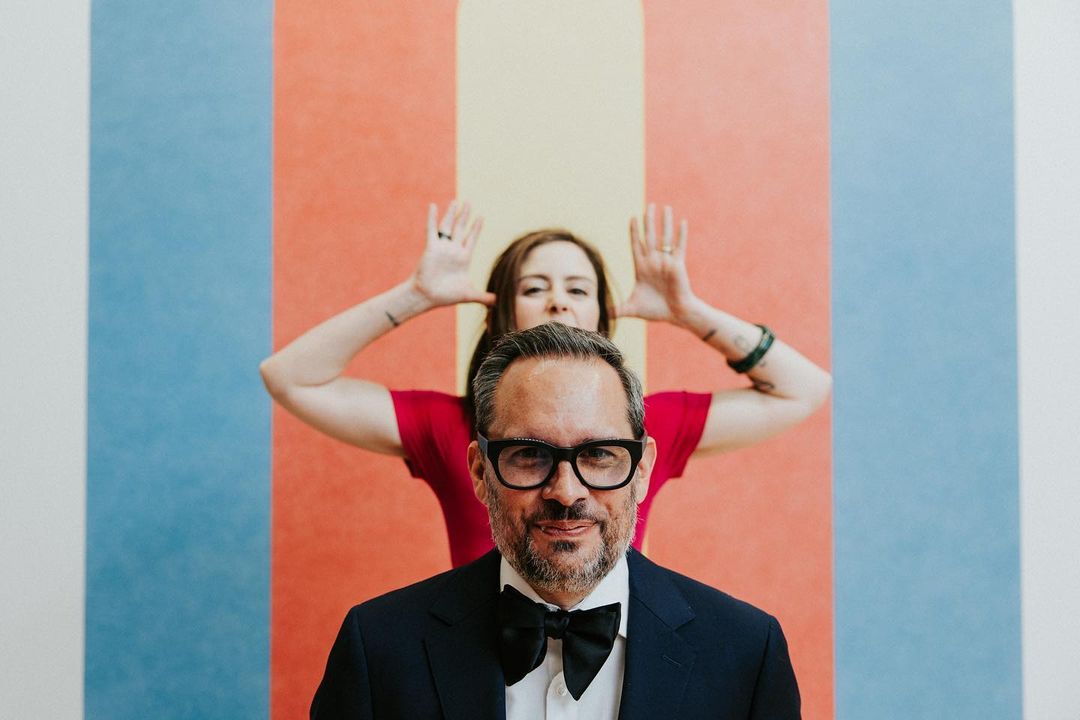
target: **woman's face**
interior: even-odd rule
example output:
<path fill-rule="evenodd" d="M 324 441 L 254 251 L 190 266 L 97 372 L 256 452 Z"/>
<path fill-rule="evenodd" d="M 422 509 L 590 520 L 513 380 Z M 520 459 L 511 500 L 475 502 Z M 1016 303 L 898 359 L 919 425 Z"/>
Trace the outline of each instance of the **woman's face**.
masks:
<path fill-rule="evenodd" d="M 516 329 L 522 330 L 555 321 L 571 326 L 593 331 L 598 329 L 600 310 L 596 272 L 584 251 L 572 242 L 555 241 L 540 245 L 531 250 L 522 263 L 515 287 L 514 313 Z"/>

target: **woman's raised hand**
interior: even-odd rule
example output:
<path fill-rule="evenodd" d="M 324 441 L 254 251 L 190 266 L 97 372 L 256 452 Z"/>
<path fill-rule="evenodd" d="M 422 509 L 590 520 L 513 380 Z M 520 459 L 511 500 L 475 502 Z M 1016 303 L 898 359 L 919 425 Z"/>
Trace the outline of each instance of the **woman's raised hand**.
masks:
<path fill-rule="evenodd" d="M 452 201 L 441 220 L 437 222 L 437 208 L 435 204 L 430 204 L 427 221 L 427 236 L 425 249 L 412 279 L 415 289 L 434 306 L 449 305 L 466 302 L 477 302 L 489 305 L 494 302 L 494 294 L 477 290 L 469 277 L 468 268 L 483 222 L 479 216 L 470 224 L 470 207 L 468 203 Z"/>
<path fill-rule="evenodd" d="M 664 206 L 662 232 L 658 235 L 655 220 L 655 204 L 649 204 L 644 217 L 644 233 L 640 230 L 636 216 L 630 220 L 630 240 L 635 270 L 635 284 L 628 299 L 618 307 L 618 315 L 678 323 L 684 310 L 689 307 L 694 299 L 686 268 L 685 256 L 687 237 L 687 223 L 685 219 L 680 222 L 677 234 L 671 206 Z"/>

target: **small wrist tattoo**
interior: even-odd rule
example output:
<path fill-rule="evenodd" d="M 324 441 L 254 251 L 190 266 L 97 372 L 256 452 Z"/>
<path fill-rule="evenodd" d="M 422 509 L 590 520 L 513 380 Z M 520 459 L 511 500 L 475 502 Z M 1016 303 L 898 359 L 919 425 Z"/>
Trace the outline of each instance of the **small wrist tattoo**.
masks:
<path fill-rule="evenodd" d="M 768 393 L 775 389 L 775 385 L 767 381 L 758 379 L 752 379 L 752 384 L 755 390 L 761 392 Z"/>
<path fill-rule="evenodd" d="M 717 328 L 713 328 L 708 332 L 701 338 L 702 341 L 707 342 L 717 332 Z"/>
<path fill-rule="evenodd" d="M 384 311 L 386 316 L 392 325 L 396 328 L 402 324 L 388 311 Z"/>

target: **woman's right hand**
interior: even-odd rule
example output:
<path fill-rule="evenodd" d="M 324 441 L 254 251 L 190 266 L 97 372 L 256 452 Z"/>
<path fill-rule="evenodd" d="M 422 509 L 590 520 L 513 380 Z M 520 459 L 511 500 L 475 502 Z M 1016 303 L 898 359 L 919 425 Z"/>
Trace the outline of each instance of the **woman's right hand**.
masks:
<path fill-rule="evenodd" d="M 468 268 L 483 222 L 479 216 L 469 225 L 470 207 L 468 203 L 452 201 L 441 220 L 437 222 L 437 208 L 435 204 L 430 204 L 427 221 L 427 241 L 417 268 L 412 277 L 413 287 L 434 307 L 469 302 L 476 302 L 491 306 L 495 301 L 494 294 L 477 290 L 469 277 Z"/>
<path fill-rule="evenodd" d="M 436 206 L 429 206 L 426 247 L 415 272 L 405 281 L 316 325 L 259 365 L 267 390 L 282 407 L 313 427 L 330 436 L 368 450 L 400 456 L 404 453 L 391 393 L 382 384 L 344 375 L 348 363 L 372 342 L 404 322 L 436 306 L 468 302 L 493 303 L 494 295 L 477 291 L 468 276 L 468 266 L 483 222 L 479 218 L 470 225 L 468 205 L 453 202 L 440 223 L 436 223 Z"/>

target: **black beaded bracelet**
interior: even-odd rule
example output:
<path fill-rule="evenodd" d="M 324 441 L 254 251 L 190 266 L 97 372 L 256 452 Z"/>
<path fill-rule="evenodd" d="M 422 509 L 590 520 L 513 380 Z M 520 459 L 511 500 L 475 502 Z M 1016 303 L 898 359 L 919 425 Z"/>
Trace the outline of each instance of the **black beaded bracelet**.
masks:
<path fill-rule="evenodd" d="M 731 369 L 738 373 L 746 373 L 753 369 L 761 360 L 770 348 L 776 337 L 769 328 L 761 324 L 755 325 L 762 330 L 762 335 L 756 348 L 742 359 L 738 361 L 727 360 L 727 363 Z"/>

